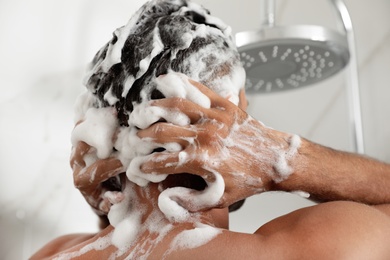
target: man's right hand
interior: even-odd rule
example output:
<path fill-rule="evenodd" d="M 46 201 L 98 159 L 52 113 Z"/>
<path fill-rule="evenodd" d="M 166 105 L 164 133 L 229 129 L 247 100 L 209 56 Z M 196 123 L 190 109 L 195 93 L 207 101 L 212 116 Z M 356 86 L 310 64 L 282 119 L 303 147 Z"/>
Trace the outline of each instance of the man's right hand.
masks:
<path fill-rule="evenodd" d="M 225 186 L 224 193 L 218 202 L 214 207 L 226 207 L 237 201 L 270 189 L 270 185 L 275 181 L 281 181 L 288 177 L 292 171 L 289 167 L 289 160 L 296 154 L 300 138 L 268 128 L 258 121 L 252 118 L 244 111 L 227 99 L 220 96 L 202 84 L 189 80 L 190 83 L 211 100 L 210 108 L 203 107 L 187 99 L 173 97 L 153 101 L 152 105 L 174 112 L 182 113 L 189 117 L 190 124 L 183 126 L 175 125 L 170 122 L 158 122 L 147 128 L 138 132 L 138 136 L 153 143 L 156 147 L 160 144 L 179 143 L 183 150 L 175 152 L 157 152 L 147 156 L 146 162 L 141 165 L 141 172 L 148 174 L 171 174 L 188 173 L 197 175 L 203 178 L 207 183 L 212 185 L 218 175 L 222 176 Z M 179 198 L 179 204 L 192 211 L 204 210 L 201 205 L 194 205 L 191 198 Z M 298 143 L 291 143 L 296 140 Z"/>

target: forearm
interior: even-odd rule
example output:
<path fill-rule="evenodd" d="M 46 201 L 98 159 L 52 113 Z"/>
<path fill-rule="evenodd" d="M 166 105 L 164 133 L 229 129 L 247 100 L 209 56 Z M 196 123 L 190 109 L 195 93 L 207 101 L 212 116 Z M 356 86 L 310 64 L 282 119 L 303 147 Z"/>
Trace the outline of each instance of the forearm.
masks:
<path fill-rule="evenodd" d="M 276 183 L 272 186 L 272 190 L 281 190 L 290 191 L 301 190 L 309 193 L 312 199 L 316 199 L 321 201 L 340 200 L 350 200 L 357 201 L 369 204 L 381 204 L 390 203 L 390 165 L 359 155 L 335 150 L 316 144 L 302 138 L 302 142 L 298 152 L 290 162 L 293 172 L 286 180 Z"/>

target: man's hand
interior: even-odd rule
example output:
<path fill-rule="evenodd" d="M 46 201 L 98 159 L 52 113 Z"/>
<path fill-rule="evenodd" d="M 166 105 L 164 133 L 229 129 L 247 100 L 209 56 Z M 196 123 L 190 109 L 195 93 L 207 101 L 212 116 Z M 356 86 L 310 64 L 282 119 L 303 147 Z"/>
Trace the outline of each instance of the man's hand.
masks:
<path fill-rule="evenodd" d="M 108 212 L 112 204 L 117 203 L 124 198 L 120 191 L 120 187 L 116 187 L 118 191 L 113 191 L 113 186 L 119 185 L 119 181 L 115 181 L 114 178 L 119 178 L 119 174 L 123 172 L 123 167 L 121 163 L 118 159 L 112 158 L 93 160 L 93 148 L 84 142 L 78 142 L 77 146 L 73 148 L 73 151 L 71 159 L 71 165 L 73 172 L 74 184 L 80 191 L 90 205 L 96 212 L 99 215 L 106 215 Z M 87 163 L 89 156 L 91 161 Z M 108 180 L 112 180 L 111 185 Z"/>
<path fill-rule="evenodd" d="M 138 136 L 156 144 L 179 143 L 183 150 L 175 152 L 169 152 L 165 151 L 153 153 L 145 163 L 141 164 L 141 172 L 152 174 L 167 174 L 190 173 L 200 176 L 211 185 L 219 174 L 223 177 L 225 188 L 223 195 L 215 207 L 225 207 L 240 200 L 269 189 L 273 181 L 280 181 L 288 177 L 291 172 L 287 161 L 296 153 L 296 147 L 292 147 L 292 136 L 270 129 L 251 117 L 244 111 L 237 106 L 201 84 L 190 80 L 189 81 L 211 100 L 211 108 L 205 108 L 187 99 L 179 98 L 169 98 L 153 101 L 151 106 L 157 106 L 175 112 L 181 112 L 188 116 L 191 124 L 184 126 L 175 125 L 169 122 L 158 122 L 147 128 L 138 132 Z M 179 198 L 179 203 L 188 209 L 193 211 L 203 209 L 184 198 Z"/>

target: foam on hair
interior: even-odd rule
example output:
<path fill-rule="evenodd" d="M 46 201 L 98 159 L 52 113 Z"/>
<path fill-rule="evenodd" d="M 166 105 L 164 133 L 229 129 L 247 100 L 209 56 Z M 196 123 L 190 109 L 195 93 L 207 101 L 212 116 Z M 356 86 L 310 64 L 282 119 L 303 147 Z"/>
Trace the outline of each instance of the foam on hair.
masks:
<path fill-rule="evenodd" d="M 156 150 L 161 148 L 139 138 L 136 133 L 138 128 L 145 128 L 156 122 L 161 118 L 180 124 L 186 120 L 186 115 L 169 115 L 168 111 L 149 106 L 149 100 L 175 96 L 186 98 L 202 106 L 209 106 L 209 100 L 188 82 L 188 78 L 201 82 L 222 96 L 227 97 L 234 103 L 238 104 L 239 91 L 244 86 L 245 76 L 233 39 L 230 28 L 217 18 L 213 17 L 206 9 L 190 1 L 178 0 L 153 0 L 148 2 L 137 11 L 125 26 L 121 27 L 115 31 L 111 40 L 99 50 L 92 61 L 84 81 L 88 91 L 79 97 L 76 108 L 76 126 L 72 134 L 72 143 L 75 148 L 79 141 L 88 143 L 93 148 L 88 156 L 88 166 L 98 160 L 114 156 L 120 160 L 128 179 L 140 185 L 146 185 L 149 181 L 159 182 L 167 177 L 163 175 L 142 174 L 139 170 L 139 163 Z M 169 152 L 178 148 L 174 143 L 161 147 Z M 202 193 L 207 193 L 212 187 L 206 187 Z M 108 190 L 115 190 L 107 182 Z M 216 203 L 218 198 L 214 198 L 213 203 Z M 103 210 L 99 209 L 100 214 L 104 214 Z M 118 182 L 114 186 L 122 186 Z"/>
<path fill-rule="evenodd" d="M 118 112 L 119 123 L 123 126 L 128 126 L 129 115 L 132 111 L 135 103 L 139 103 L 146 100 L 163 98 L 162 94 L 157 90 L 155 80 L 159 75 L 166 74 L 173 71 L 181 73 L 208 86 L 221 95 L 230 96 L 237 96 L 239 91 L 244 85 L 245 75 L 231 33 L 231 29 L 220 20 L 210 15 L 209 11 L 197 4 L 182 0 L 154 0 L 147 3 L 136 12 L 126 25 L 118 29 L 113 33 L 113 37 L 95 56 L 85 79 L 85 86 L 96 96 L 95 107 L 114 106 Z"/>
<path fill-rule="evenodd" d="M 194 224 L 200 222 L 199 214 L 195 213 L 190 214 L 172 199 L 187 187 L 191 189 L 199 188 L 196 192 L 197 197 L 191 198 L 191 203 L 212 206 L 218 202 L 224 191 L 224 182 L 219 173 L 215 172 L 216 182 L 205 183 L 187 175 L 169 180 L 174 187 L 163 191 L 165 195 L 158 202 L 160 210 L 155 209 L 146 223 L 141 223 L 139 214 L 146 210 L 134 192 L 134 185 L 146 185 L 149 181 L 160 182 L 168 176 L 141 173 L 139 164 L 155 151 L 162 148 L 169 152 L 181 150 L 181 146 L 173 142 L 160 147 L 137 136 L 137 128 L 147 128 L 161 117 L 179 125 L 186 123 L 186 115 L 171 115 L 161 108 L 150 108 L 150 100 L 174 96 L 186 98 L 202 106 L 210 106 L 209 100 L 193 86 L 189 86 L 188 78 L 198 81 L 237 104 L 240 89 L 244 86 L 245 76 L 229 27 L 209 13 L 206 9 L 190 1 L 178 0 L 153 0 L 148 2 L 137 11 L 126 25 L 116 30 L 111 40 L 95 55 L 85 79 L 87 90 L 78 100 L 76 108 L 76 125 L 72 135 L 72 143 L 74 147 L 81 141 L 88 143 L 92 148 L 84 159 L 88 165 L 105 158 L 114 157 L 120 160 L 127 178 L 113 180 L 114 185 L 106 184 L 108 191 L 102 193 L 100 198 L 111 198 L 110 192 L 120 190 L 123 194 L 123 199 L 113 203 L 108 215 L 109 221 L 115 228 L 109 241 L 102 241 L 77 253 L 104 247 L 111 243 L 118 247 L 118 254 L 122 254 L 137 238 L 139 230 L 147 230 L 150 234 L 158 230 L 157 240 L 161 239 L 171 230 L 172 226 L 167 219 L 174 221 L 184 221 L 189 216 Z M 172 248 L 194 247 L 201 246 L 220 233 L 213 227 L 198 226 L 184 233 L 172 244 Z M 151 251 L 144 252 L 142 247 L 133 251 L 129 258 L 136 258 L 139 254 L 146 258 Z M 98 213 L 103 216 L 106 212 L 100 207 Z M 182 152 L 181 160 L 185 160 L 188 156 Z M 165 226 L 160 226 L 160 219 L 164 219 Z M 193 194 L 187 188 L 185 194 Z M 143 190 L 148 194 L 148 187 Z"/>

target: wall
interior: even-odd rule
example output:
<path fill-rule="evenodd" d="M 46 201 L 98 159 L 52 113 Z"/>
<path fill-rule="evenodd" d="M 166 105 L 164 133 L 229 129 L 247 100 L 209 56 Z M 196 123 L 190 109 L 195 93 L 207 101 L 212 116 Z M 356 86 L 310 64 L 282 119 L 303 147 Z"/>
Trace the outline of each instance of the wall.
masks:
<path fill-rule="evenodd" d="M 0 132 L 0 250 L 3 259 L 25 259 L 49 240 L 59 235 L 74 232 L 91 232 L 96 230 L 96 219 L 77 191 L 73 188 L 71 172 L 68 163 L 70 147 L 69 137 L 73 124 L 73 103 L 82 89 L 81 81 L 84 67 L 94 54 L 111 36 L 112 30 L 122 25 L 144 1 L 104 0 L 93 1 L 83 0 L 56 1 L 42 0 L 6 0 L 0 2 L 0 31 L 2 35 L 0 45 Z M 390 108 L 390 87 L 387 79 L 390 63 L 390 2 L 386 0 L 347 0 L 347 4 L 353 21 L 357 46 L 366 154 L 390 163 L 390 123 L 387 119 Z M 345 88 L 346 72 L 342 71 L 336 76 L 317 85 L 285 93 L 251 96 L 249 113 L 273 128 L 298 134 L 325 145 L 344 150 L 351 150 L 347 100 Z M 249 199 L 243 209 L 232 215 L 232 229 L 253 232 L 258 226 L 272 218 L 312 203 L 295 195 L 279 193 L 258 195 Z M 281 25 L 300 24 L 316 24 L 335 28 L 336 21 L 327 1 L 293 0 L 277 1 L 276 23 Z M 250 0 L 234 1 L 204 0 L 199 2 L 206 6 L 216 15 L 232 26 L 234 32 L 259 28 L 260 1 Z"/>

